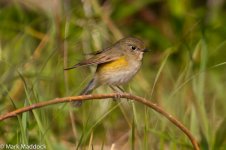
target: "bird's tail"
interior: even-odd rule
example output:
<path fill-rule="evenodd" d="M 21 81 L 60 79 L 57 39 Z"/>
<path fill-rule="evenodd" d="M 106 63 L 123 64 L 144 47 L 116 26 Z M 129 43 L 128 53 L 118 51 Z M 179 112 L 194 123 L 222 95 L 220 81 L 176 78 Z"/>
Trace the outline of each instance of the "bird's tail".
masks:
<path fill-rule="evenodd" d="M 94 77 L 82 91 L 81 91 L 79 95 L 87 95 L 91 93 L 96 86 L 96 82 Z M 82 101 L 75 101 L 74 103 L 73 101 L 73 106 L 78 107 L 80 107 L 82 105 Z"/>

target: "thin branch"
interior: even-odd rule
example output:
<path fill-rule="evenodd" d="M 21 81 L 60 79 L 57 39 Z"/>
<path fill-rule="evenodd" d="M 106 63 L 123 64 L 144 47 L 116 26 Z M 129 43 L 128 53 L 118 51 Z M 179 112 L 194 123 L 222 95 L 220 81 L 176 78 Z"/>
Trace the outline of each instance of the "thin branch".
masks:
<path fill-rule="evenodd" d="M 44 107 L 50 105 L 61 103 L 76 101 L 81 100 L 101 99 L 112 98 L 124 98 L 134 100 L 143 104 L 153 109 L 158 112 L 165 117 L 181 130 L 182 130 L 184 134 L 188 137 L 192 144 L 194 149 L 196 150 L 200 150 L 198 143 L 190 132 L 183 124 L 170 114 L 165 111 L 161 107 L 154 103 L 142 97 L 140 97 L 126 93 L 114 93 L 112 94 L 104 94 L 90 95 L 72 96 L 70 97 L 56 98 L 52 100 L 42 102 L 30 105 L 30 106 L 23 107 L 0 116 L 0 121 L 2 121 L 8 118 L 15 117 L 20 114 L 34 109 Z"/>

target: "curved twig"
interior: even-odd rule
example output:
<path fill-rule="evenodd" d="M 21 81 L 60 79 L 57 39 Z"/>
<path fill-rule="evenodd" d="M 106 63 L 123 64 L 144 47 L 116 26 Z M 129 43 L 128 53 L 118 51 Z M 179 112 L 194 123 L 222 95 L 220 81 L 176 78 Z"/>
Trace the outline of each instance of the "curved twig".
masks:
<path fill-rule="evenodd" d="M 15 117 L 20 114 L 34 109 L 39 108 L 50 105 L 59 103 L 63 103 L 68 102 L 82 100 L 100 99 L 113 98 L 124 98 L 134 100 L 143 104 L 153 109 L 161 114 L 165 117 L 175 125 L 181 130 L 182 130 L 184 134 L 188 137 L 192 144 L 194 149 L 196 150 L 200 150 L 198 143 L 190 132 L 183 124 L 170 114 L 163 110 L 161 107 L 154 103 L 142 97 L 137 96 L 126 93 L 115 93 L 111 94 L 105 94 L 87 95 L 75 96 L 59 98 L 55 98 L 55 99 L 38 103 L 27 106 L 7 113 L 0 116 L 0 121 L 4 120 L 8 118 Z"/>

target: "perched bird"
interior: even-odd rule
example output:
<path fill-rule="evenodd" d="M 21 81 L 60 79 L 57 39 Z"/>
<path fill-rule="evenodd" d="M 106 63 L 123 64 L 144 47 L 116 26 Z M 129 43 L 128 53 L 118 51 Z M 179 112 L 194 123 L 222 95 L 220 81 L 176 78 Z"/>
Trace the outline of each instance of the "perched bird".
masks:
<path fill-rule="evenodd" d="M 101 51 L 96 52 L 93 57 L 90 58 L 82 61 L 69 68 L 65 68 L 64 70 L 68 70 L 79 67 L 93 65 L 97 65 L 96 71 L 94 76 L 93 78 L 80 94 L 81 95 L 85 95 L 89 94 L 96 88 L 102 85 L 117 86 L 121 85 L 128 82 L 138 71 L 142 63 L 143 55 L 143 54 L 146 50 L 144 42 L 136 38 L 131 37 L 127 37 L 122 39 L 118 41 L 110 47 L 106 48 Z M 76 101 L 74 106 L 80 106 L 82 103 L 82 101 Z"/>

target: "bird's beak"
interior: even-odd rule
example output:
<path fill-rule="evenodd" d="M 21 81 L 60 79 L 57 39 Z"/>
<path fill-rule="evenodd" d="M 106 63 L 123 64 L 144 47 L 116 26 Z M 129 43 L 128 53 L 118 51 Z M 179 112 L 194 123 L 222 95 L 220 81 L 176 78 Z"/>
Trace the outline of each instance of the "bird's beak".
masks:
<path fill-rule="evenodd" d="M 145 52 L 149 52 L 152 51 L 146 48 L 142 51 Z"/>

